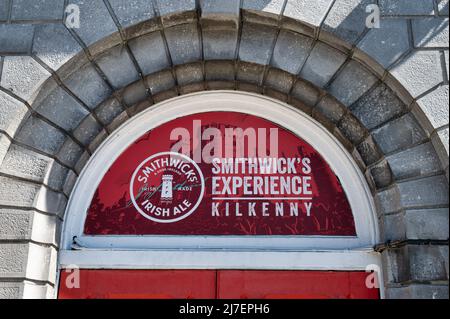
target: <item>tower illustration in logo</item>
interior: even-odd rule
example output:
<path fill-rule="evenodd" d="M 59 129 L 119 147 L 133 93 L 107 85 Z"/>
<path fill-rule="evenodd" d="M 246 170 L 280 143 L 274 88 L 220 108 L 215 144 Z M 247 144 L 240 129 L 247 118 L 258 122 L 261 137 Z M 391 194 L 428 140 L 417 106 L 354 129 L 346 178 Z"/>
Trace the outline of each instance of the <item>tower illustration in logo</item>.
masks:
<path fill-rule="evenodd" d="M 162 178 L 162 184 L 161 197 L 161 201 L 165 203 L 171 203 L 173 198 L 173 189 L 172 185 L 173 181 L 173 176 L 171 175 L 163 175 Z"/>

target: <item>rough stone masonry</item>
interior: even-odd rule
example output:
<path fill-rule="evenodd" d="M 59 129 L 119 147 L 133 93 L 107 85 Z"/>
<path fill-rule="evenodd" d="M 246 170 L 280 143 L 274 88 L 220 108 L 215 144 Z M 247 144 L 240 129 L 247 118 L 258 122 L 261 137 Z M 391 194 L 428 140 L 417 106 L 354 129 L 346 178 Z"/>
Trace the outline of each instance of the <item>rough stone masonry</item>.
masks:
<path fill-rule="evenodd" d="M 0 0 L 0 298 L 54 298 L 58 249 L 65 209 L 73 186 L 87 161 L 104 139 L 129 118 L 156 103 L 180 95 L 201 91 L 222 89 L 248 91 L 268 96 L 293 105 L 318 121 L 341 141 L 359 165 L 371 188 L 378 212 L 386 294 L 387 298 L 448 298 L 448 176 L 449 172 L 448 65 L 448 0 L 170 0 L 90 0 Z M 368 4 L 378 4 L 381 12 L 380 28 L 366 28 L 365 23 Z M 70 4 L 79 6 L 81 28 L 67 28 L 65 8 Z"/>

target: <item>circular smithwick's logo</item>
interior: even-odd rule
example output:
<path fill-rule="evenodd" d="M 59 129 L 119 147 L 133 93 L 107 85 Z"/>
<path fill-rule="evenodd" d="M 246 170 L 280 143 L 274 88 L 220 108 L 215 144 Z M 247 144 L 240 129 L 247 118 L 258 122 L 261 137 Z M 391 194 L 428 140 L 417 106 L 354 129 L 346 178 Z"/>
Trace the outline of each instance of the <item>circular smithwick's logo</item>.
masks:
<path fill-rule="evenodd" d="M 148 219 L 160 223 L 171 223 L 179 221 L 186 218 L 194 212 L 200 203 L 203 197 L 205 186 L 204 177 L 199 167 L 193 160 L 186 156 L 175 152 L 164 152 L 153 155 L 142 162 L 135 171 L 132 177 L 130 185 L 130 193 L 132 202 L 138 212 Z"/>

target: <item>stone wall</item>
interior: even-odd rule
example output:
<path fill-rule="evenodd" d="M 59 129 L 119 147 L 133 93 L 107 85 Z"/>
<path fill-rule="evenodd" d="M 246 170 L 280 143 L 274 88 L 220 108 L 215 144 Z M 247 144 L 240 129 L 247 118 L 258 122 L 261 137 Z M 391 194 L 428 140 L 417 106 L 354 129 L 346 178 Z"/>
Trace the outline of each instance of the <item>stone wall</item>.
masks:
<path fill-rule="evenodd" d="M 127 119 L 156 103 L 176 96 L 200 91 L 221 89 L 248 91 L 269 96 L 297 107 L 320 122 L 339 139 L 354 157 L 366 177 L 376 202 L 382 238 L 377 250 L 382 251 L 387 298 L 448 298 L 448 1 L 422 0 L 170 0 L 88 0 L 0 0 L 0 297 L 52 297 L 56 278 L 55 273 L 60 233 L 66 204 L 73 186 L 84 165 L 102 141 Z M 68 28 L 63 24 L 65 6 L 72 3 L 80 6 L 81 28 Z M 380 29 L 368 29 L 365 25 L 367 4 L 379 4 L 382 17 Z"/>

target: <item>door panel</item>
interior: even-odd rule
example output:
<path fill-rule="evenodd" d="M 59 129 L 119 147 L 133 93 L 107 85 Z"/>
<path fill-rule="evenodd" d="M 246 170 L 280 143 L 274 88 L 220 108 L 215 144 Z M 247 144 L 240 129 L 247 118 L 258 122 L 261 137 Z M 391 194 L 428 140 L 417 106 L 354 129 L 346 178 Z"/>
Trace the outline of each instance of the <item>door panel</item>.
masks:
<path fill-rule="evenodd" d="M 218 271 L 218 299 L 339 299 L 343 298 L 348 299 L 358 298 L 371 299 L 379 299 L 379 289 L 367 289 L 365 283 L 367 273 L 363 272 L 338 272 L 316 271 L 261 271 L 234 270 L 230 271 Z"/>
<path fill-rule="evenodd" d="M 71 274 L 61 270 L 61 272 L 59 295 L 60 299 L 168 299 L 208 299 L 215 298 L 216 290 L 216 271 L 198 270 L 80 270 L 80 288 L 67 288 L 65 284 L 67 276 Z"/>
<path fill-rule="evenodd" d="M 352 298 L 379 299 L 379 289 L 366 289 L 365 282 L 368 273 L 362 272 L 313 271 L 265 271 L 243 270 L 104 270 L 88 270 L 82 269 L 80 273 L 80 288 L 67 288 L 66 282 L 71 274 L 62 270 L 60 279 L 59 298 L 64 299 L 79 299 L 83 298 L 104 299 L 204 299 L 322 299 Z"/>

